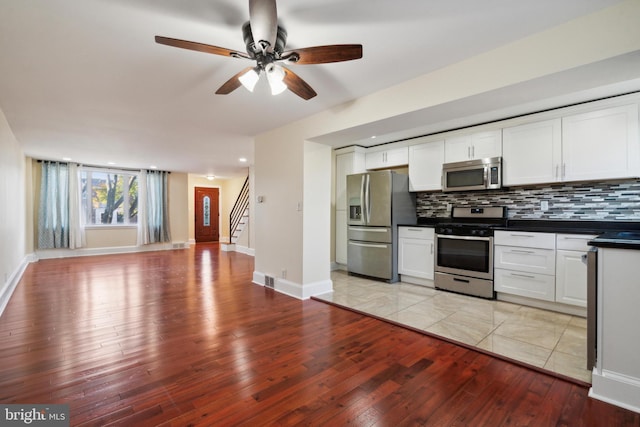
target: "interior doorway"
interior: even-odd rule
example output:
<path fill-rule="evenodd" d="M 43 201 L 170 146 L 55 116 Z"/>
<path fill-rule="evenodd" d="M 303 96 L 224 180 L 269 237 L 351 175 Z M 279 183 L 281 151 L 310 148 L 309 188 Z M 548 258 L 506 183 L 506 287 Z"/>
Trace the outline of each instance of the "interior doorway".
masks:
<path fill-rule="evenodd" d="M 196 243 L 203 242 L 208 242 L 219 241 L 219 188 L 215 188 L 195 187 L 195 239 Z"/>

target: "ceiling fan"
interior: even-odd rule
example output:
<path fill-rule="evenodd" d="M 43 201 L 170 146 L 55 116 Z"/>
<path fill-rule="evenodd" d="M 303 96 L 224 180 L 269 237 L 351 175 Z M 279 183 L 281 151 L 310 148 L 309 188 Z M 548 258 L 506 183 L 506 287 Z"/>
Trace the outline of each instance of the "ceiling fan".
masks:
<path fill-rule="evenodd" d="M 252 92 L 262 72 L 266 74 L 272 93 L 278 94 L 288 89 L 305 100 L 310 99 L 317 95 L 313 88 L 297 75 L 280 64 L 318 64 L 347 61 L 362 58 L 362 45 L 356 44 L 331 45 L 310 47 L 285 51 L 287 32 L 277 22 L 276 0 L 249 0 L 249 21 L 242 26 L 242 30 L 247 53 L 206 44 L 159 36 L 155 36 L 155 41 L 160 44 L 219 55 L 256 61 L 256 65 L 245 68 L 228 80 L 217 90 L 216 94 L 228 94 L 242 85 Z"/>

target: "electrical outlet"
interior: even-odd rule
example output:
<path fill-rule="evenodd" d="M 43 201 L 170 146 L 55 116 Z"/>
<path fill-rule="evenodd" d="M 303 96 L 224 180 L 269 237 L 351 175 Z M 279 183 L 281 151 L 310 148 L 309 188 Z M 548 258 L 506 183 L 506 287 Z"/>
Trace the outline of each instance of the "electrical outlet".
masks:
<path fill-rule="evenodd" d="M 540 209 L 543 211 L 548 211 L 549 209 L 549 205 L 548 201 L 544 200 L 546 201 L 541 201 L 540 205 Z"/>
<path fill-rule="evenodd" d="M 286 269 L 282 269 L 281 272 L 281 277 L 282 279 L 286 279 L 287 274 L 287 270 Z"/>

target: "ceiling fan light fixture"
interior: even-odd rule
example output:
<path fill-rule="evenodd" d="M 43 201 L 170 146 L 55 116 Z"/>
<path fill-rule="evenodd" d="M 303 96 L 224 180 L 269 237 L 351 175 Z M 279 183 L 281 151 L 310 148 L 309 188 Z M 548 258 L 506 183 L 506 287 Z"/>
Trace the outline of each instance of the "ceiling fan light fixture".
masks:
<path fill-rule="evenodd" d="M 253 68 L 238 78 L 238 79 L 245 88 L 251 92 L 253 92 L 256 85 L 259 79 L 259 70 L 257 71 Z"/>
<path fill-rule="evenodd" d="M 281 66 L 273 64 L 269 64 L 266 68 L 266 72 L 268 81 L 271 89 L 272 95 L 277 95 L 283 92 L 288 89 L 287 85 L 284 83 L 285 71 Z"/>

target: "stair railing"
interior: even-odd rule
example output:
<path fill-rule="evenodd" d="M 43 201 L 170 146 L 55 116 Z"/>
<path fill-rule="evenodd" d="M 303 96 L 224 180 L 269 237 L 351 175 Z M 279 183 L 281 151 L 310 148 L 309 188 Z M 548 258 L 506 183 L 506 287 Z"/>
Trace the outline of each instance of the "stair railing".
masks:
<path fill-rule="evenodd" d="M 230 214 L 230 222 L 229 237 L 230 243 L 234 243 L 233 238 L 234 233 L 237 229 L 244 215 L 244 212 L 248 209 L 249 203 L 249 177 L 247 176 L 242 188 L 234 204 Z"/>

